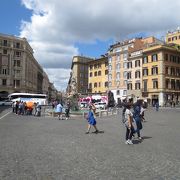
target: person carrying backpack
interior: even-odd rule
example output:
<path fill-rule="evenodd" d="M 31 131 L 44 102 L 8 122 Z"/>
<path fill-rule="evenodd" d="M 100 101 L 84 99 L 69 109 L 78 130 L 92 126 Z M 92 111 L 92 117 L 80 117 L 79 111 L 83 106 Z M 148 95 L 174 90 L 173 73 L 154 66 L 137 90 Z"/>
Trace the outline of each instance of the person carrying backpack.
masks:
<path fill-rule="evenodd" d="M 131 103 L 127 103 L 126 105 L 126 109 L 124 113 L 124 124 L 126 128 L 126 133 L 125 140 L 126 138 L 125 144 L 129 144 L 129 145 L 133 144 L 132 140 L 133 132 L 134 134 L 133 119 L 133 114 L 130 109 L 131 109 Z"/>

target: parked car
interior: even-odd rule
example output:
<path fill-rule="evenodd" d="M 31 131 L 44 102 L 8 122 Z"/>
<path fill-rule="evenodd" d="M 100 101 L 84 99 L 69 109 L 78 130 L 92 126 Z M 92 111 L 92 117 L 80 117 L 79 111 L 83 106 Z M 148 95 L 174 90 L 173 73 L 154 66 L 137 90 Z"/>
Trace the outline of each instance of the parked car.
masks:
<path fill-rule="evenodd" d="M 107 105 L 105 102 L 98 102 L 94 104 L 97 109 L 106 109 Z"/>
<path fill-rule="evenodd" d="M 88 107 L 88 103 L 86 102 L 81 102 L 79 106 L 81 108 L 87 108 Z"/>
<path fill-rule="evenodd" d="M 13 102 L 9 100 L 3 100 L 5 101 L 0 101 L 0 105 L 3 106 L 11 106 Z"/>

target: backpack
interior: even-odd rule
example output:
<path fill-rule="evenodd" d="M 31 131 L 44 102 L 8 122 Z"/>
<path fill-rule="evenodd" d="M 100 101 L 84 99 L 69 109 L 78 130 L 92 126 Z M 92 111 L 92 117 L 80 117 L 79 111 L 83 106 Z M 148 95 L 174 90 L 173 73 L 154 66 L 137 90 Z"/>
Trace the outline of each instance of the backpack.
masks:
<path fill-rule="evenodd" d="M 125 106 L 122 112 L 122 123 L 124 123 L 128 120 L 125 118 L 125 114 L 126 108 Z"/>

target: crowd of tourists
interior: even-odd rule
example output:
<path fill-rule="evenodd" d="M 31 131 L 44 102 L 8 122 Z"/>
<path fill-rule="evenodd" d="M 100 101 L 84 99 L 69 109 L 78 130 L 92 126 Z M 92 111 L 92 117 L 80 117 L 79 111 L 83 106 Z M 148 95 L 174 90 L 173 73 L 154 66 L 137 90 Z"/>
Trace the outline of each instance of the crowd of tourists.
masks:
<path fill-rule="evenodd" d="M 36 103 L 31 102 L 15 101 L 17 102 L 13 102 L 12 107 L 13 114 L 14 113 L 18 115 L 28 115 L 41 116 L 41 106 L 38 102 Z"/>

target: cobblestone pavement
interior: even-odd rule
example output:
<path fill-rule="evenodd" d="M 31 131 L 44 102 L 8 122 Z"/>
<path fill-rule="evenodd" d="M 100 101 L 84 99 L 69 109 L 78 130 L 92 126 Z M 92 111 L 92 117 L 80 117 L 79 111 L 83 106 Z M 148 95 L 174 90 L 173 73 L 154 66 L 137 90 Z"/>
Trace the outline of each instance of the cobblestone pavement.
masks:
<path fill-rule="evenodd" d="M 146 111 L 145 115 L 147 120 L 143 125 L 144 127 L 142 133 L 144 140 L 141 142 L 134 138 L 134 145 L 126 145 L 124 142 L 125 129 L 121 122 L 121 115 L 115 115 L 101 118 L 97 118 L 98 126 L 100 130 L 104 130 L 103 134 L 85 134 L 87 124 L 86 120 L 78 117 L 67 120 L 56 120 L 58 118 L 26 116 L 19 116 L 12 113 L 0 120 L 0 179 L 3 180 L 118 180 L 125 179 L 134 180 L 138 179 L 147 180 L 155 179 L 162 180 L 175 180 L 180 179 L 180 142 L 179 138 L 180 120 L 180 109 L 164 108 L 156 113 L 153 109 Z"/>

